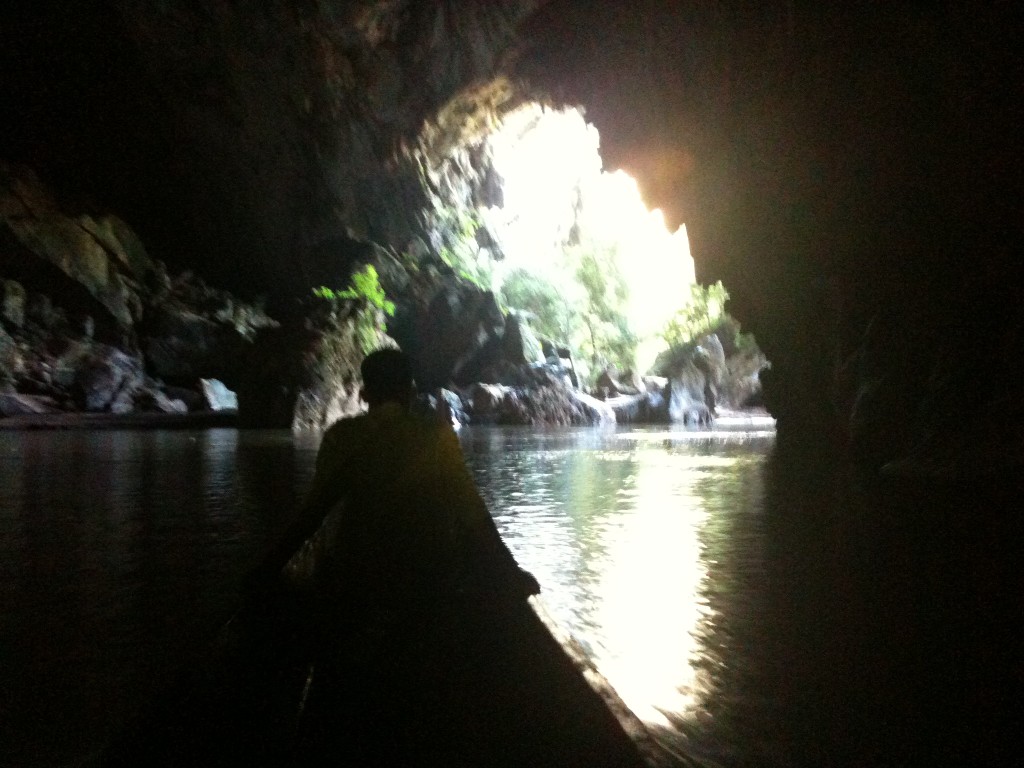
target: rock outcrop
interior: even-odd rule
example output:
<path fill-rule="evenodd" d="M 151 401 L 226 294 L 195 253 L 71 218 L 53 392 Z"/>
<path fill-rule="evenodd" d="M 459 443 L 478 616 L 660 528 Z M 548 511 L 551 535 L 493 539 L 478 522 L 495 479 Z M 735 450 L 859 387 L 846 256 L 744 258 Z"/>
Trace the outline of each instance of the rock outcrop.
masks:
<path fill-rule="evenodd" d="M 472 424 L 586 426 L 614 423 L 614 415 L 609 408 L 595 399 L 574 390 L 563 381 L 554 378 L 529 386 L 515 386 L 479 383 L 467 389 L 463 396 L 464 406 Z"/>
<path fill-rule="evenodd" d="M 206 408 L 200 380 L 217 377 L 233 383 L 244 378 L 247 353 L 259 331 L 278 325 L 260 309 L 210 287 L 188 272 L 171 279 L 162 263 L 149 257 L 137 234 L 119 218 L 109 215 L 68 213 L 31 170 L 0 165 L 0 389 L 13 396 L 4 406 L 4 415 L 65 411 L 123 414 L 147 412 L 177 414 Z"/>
<path fill-rule="evenodd" d="M 209 287 L 203 280 L 187 272 L 171 280 L 161 271 L 160 289 L 148 296 L 145 319 L 136 326 L 139 342 L 145 356 L 148 370 L 168 383 L 192 385 L 202 378 L 215 378 L 225 381 L 230 386 L 237 386 L 245 373 L 241 368 L 246 364 L 248 352 L 260 330 L 275 328 L 278 324 L 260 308 L 239 300 L 227 292 Z"/>
<path fill-rule="evenodd" d="M 52 292 L 58 296 L 62 307 L 81 319 L 88 317 L 110 334 L 128 329 L 142 317 L 144 287 L 153 275 L 155 267 L 135 233 L 121 220 L 111 215 L 70 214 L 62 210 L 54 196 L 30 169 L 12 167 L 0 161 L 0 247 L 3 253 L 2 276 L 15 280 L 29 292 L 49 298 Z M 24 292 L 20 298 L 8 283 L 3 294 L 4 318 L 19 327 L 28 308 Z M 55 318 L 39 317 L 43 324 L 50 326 Z"/>
<path fill-rule="evenodd" d="M 240 421 L 243 425 L 301 430 L 322 430 L 339 418 L 361 412 L 365 407 L 359 397 L 361 382 L 359 367 L 368 349 L 395 346 L 395 342 L 379 330 L 373 343 L 365 347 L 358 328 L 358 315 L 363 309 L 351 302 L 337 302 L 317 299 L 310 301 L 307 318 L 259 333 L 249 353 L 246 366 L 247 373 L 238 390 Z"/>
<path fill-rule="evenodd" d="M 384 317 L 358 299 L 336 300 L 311 299 L 282 326 L 259 307 L 209 285 L 189 271 L 172 277 L 161 261 L 150 259 L 135 233 L 117 218 L 108 216 L 69 217 L 31 172 L 5 169 L 0 196 L 4 272 L 0 305 L 0 384 L 10 396 L 3 406 L 5 414 L 39 413 L 54 410 L 118 414 L 238 410 L 242 425 L 322 430 L 334 420 L 361 411 L 359 365 L 367 349 L 397 343 L 383 333 Z M 432 406 L 443 418 L 461 423 L 542 424 L 594 424 L 614 421 L 612 409 L 575 390 L 574 373 L 559 357 L 546 361 L 544 347 L 523 315 L 504 315 L 493 294 L 463 280 L 427 249 L 415 265 L 381 251 L 374 256 L 400 305 L 394 331 L 413 358 L 420 386 L 435 393 Z M 367 338 L 367 320 L 377 336 Z"/>
<path fill-rule="evenodd" d="M 621 404 L 635 414 L 635 419 L 642 419 L 646 415 L 692 426 L 702 426 L 711 424 L 719 406 L 734 409 L 760 404 L 760 373 L 769 363 L 750 338 L 739 336 L 739 326 L 731 318 L 727 318 L 711 332 L 687 344 L 668 350 L 660 355 L 654 366 L 655 373 L 667 379 L 668 383 L 662 390 L 657 405 L 646 398 Z"/>

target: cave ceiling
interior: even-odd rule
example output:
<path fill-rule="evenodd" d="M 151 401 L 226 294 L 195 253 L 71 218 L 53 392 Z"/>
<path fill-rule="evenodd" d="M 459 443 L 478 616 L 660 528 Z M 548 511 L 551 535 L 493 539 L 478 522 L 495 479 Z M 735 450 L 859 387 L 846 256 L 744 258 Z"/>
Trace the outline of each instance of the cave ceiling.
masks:
<path fill-rule="evenodd" d="M 928 10 L 904 3 L 857 10 L 799 1 L 751 3 L 379 0 L 375 2 L 122 0 L 69 4 L 43 0 L 4 7 L 2 65 L 7 123 L 2 150 L 7 159 L 32 165 L 80 208 L 111 208 L 135 226 L 157 257 L 200 270 L 214 282 L 245 291 L 298 291 L 327 277 L 338 254 L 357 254 L 367 240 L 397 246 L 416 233 L 424 199 L 408 148 L 455 98 L 508 77 L 521 97 L 582 106 L 601 132 L 604 164 L 632 172 L 651 207 L 662 207 L 670 224 L 687 223 L 701 279 L 725 278 L 738 304 L 757 317 L 786 300 L 764 284 L 785 283 L 795 292 L 835 281 L 848 293 L 875 296 L 879 286 L 916 278 L 952 285 L 959 265 L 952 253 L 1009 226 L 1019 243 L 1020 175 L 1006 158 L 1020 156 L 1020 49 L 1006 11 Z"/>

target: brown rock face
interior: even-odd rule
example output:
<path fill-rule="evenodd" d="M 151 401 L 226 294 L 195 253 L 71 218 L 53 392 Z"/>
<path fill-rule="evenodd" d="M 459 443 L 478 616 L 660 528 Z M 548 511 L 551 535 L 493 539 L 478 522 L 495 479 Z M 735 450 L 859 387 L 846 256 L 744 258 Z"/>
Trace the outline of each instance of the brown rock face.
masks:
<path fill-rule="evenodd" d="M 126 329 L 141 317 L 142 302 L 138 288 L 155 269 L 137 235 L 122 221 L 114 216 L 69 215 L 58 207 L 57 202 L 32 171 L 0 164 L 0 234 L 6 242 L 3 268 L 19 276 L 26 273 L 37 275 L 44 269 L 35 261 L 41 261 L 56 268 L 65 278 L 82 287 L 119 326 Z M 9 290 L 5 290 L 5 309 L 14 307 L 8 299 Z M 45 288 L 40 279 L 36 278 L 37 288 Z"/>

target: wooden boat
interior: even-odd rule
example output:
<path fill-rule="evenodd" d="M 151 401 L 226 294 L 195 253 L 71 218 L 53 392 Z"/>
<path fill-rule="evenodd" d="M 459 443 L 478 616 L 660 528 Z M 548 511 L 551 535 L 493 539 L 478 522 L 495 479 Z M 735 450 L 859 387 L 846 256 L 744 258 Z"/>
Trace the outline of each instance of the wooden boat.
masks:
<path fill-rule="evenodd" d="M 126 766 L 403 766 L 528 766 L 540 768 L 627 768 L 666 763 L 643 727 L 570 640 L 559 635 L 536 598 L 452 606 L 450 610 L 380 614 L 355 624 L 337 616 L 326 633 L 311 631 L 307 615 L 293 595 L 243 609 L 221 632 L 206 659 L 110 745 L 101 764 L 107 768 Z"/>

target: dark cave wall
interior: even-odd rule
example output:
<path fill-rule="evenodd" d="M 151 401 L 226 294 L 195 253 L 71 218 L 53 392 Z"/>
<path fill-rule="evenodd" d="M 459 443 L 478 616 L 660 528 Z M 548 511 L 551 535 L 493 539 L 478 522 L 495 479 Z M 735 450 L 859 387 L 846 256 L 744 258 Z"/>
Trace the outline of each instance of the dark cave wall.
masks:
<path fill-rule="evenodd" d="M 312 285 L 339 283 L 367 240 L 399 245 L 421 231 L 418 215 L 426 205 L 415 162 L 399 147 L 414 140 L 425 121 L 461 90 L 491 80 L 520 20 L 534 4 L 529 2 L 347 2 L 327 0 L 207 3 L 106 0 L 65 5 L 44 2 L 27 11 L 3 10 L 3 64 L 10 131 L 0 150 L 11 161 L 28 163 L 53 185 L 83 198 L 82 204 L 112 209 L 136 224 L 153 253 L 176 267 L 194 267 L 212 281 L 247 294 L 265 293 L 281 312 L 292 306 L 285 298 L 305 295 Z"/>
<path fill-rule="evenodd" d="M 976 9 L 896 3 L 880 8 L 795 2 L 698 4 L 647 2 L 629 4 L 552 2 L 531 21 L 532 49 L 519 63 L 525 74 L 569 100 L 583 103 L 600 131 L 605 164 L 635 173 L 649 203 L 664 209 L 672 222 L 686 221 L 700 280 L 723 279 L 732 296 L 731 311 L 756 332 L 774 366 L 766 395 L 782 423 L 848 439 L 851 414 L 869 378 L 882 381 L 875 426 L 887 430 L 895 453 L 948 423 L 970 419 L 984 403 L 1016 400 L 1020 389 L 1008 373 L 1020 339 L 1021 233 L 1021 63 L 1017 27 L 1007 5 Z"/>

